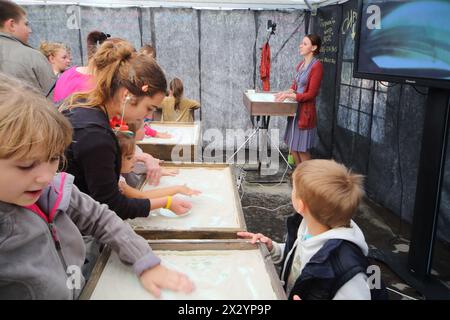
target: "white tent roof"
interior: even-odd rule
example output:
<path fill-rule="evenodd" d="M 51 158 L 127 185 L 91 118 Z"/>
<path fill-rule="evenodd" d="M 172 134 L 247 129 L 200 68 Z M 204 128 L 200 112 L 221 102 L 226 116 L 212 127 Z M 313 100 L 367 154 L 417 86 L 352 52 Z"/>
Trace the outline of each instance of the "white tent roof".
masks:
<path fill-rule="evenodd" d="M 349 1 L 347 0 L 258 0 L 221 0 L 212 1 L 210 0 L 169 0 L 165 1 L 145 0 L 138 0 L 134 1 L 128 0 L 14 0 L 20 4 L 48 5 L 61 4 L 74 4 L 88 6 L 115 7 L 127 7 L 131 6 L 152 7 L 174 7 L 216 9 L 315 9 L 319 7 Z"/>

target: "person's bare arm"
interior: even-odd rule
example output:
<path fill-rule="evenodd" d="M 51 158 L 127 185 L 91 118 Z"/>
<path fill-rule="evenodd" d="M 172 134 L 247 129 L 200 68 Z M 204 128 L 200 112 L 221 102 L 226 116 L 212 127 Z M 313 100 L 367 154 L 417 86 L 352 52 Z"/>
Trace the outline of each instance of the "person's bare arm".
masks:
<path fill-rule="evenodd" d="M 132 198 L 149 199 L 151 205 L 150 210 L 158 209 L 161 208 L 166 207 L 168 202 L 168 197 L 171 195 L 154 197 L 151 198 L 145 193 L 149 191 L 141 191 L 134 188 L 125 183 L 121 184 L 122 193 L 127 197 Z M 190 210 L 192 206 L 188 201 L 181 199 L 177 198 L 173 198 L 171 203 L 168 209 L 172 211 L 176 214 L 183 214 Z M 177 189 L 183 186 L 177 186 L 173 187 L 163 188 L 164 189 L 173 189 L 171 188 Z M 175 192 L 174 194 L 179 192 Z"/>
<path fill-rule="evenodd" d="M 145 153 L 141 153 L 143 154 L 136 155 L 136 160 L 145 164 L 147 169 L 147 178 L 151 184 L 155 185 L 159 184 L 162 173 L 162 169 L 160 166 L 160 160 L 155 158 L 149 154 Z"/>

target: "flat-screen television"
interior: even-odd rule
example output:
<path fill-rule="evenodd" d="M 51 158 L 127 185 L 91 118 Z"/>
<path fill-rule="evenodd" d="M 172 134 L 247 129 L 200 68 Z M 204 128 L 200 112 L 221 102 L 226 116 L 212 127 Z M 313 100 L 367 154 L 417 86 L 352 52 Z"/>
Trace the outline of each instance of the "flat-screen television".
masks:
<path fill-rule="evenodd" d="M 450 89 L 450 0 L 360 0 L 355 47 L 355 54 L 354 77 L 424 86 Z"/>

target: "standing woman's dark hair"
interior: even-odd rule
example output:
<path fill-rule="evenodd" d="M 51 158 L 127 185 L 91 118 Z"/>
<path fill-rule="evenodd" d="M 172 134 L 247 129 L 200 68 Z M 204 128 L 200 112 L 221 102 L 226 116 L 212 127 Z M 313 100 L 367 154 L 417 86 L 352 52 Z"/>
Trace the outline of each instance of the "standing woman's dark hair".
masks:
<path fill-rule="evenodd" d="M 175 99 L 174 109 L 177 110 L 181 109 L 180 108 L 180 102 L 184 92 L 184 89 L 182 81 L 178 78 L 174 78 L 171 82 L 170 81 L 169 88 L 172 92 L 173 96 Z"/>
<path fill-rule="evenodd" d="M 315 34 L 309 34 L 305 36 L 311 41 L 312 45 L 317 47 L 314 51 L 314 56 L 316 56 L 321 53 L 320 52 L 322 41 L 320 36 Z"/>

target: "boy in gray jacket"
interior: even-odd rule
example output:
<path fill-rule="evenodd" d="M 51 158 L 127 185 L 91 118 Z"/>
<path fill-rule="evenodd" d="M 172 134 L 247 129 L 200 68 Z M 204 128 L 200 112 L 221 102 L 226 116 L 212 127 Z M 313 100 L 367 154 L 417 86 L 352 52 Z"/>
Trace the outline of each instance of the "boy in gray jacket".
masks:
<path fill-rule="evenodd" d="M 31 31 L 25 10 L 18 5 L 10 1 L 0 0 L 0 72 L 10 75 L 28 83 L 36 88 L 45 96 L 51 97 L 56 78 L 49 63 L 43 54 L 28 45 L 28 39 Z"/>
<path fill-rule="evenodd" d="M 185 275 L 168 269 L 160 264 L 160 260 L 153 252 L 145 240 L 139 236 L 106 205 L 99 203 L 80 191 L 73 183 L 73 176 L 65 173 L 56 174 L 64 150 L 71 142 L 72 130 L 68 121 L 44 98 L 29 88 L 0 74 L 0 173 L 0 256 L 0 299 L 76 299 L 85 283 L 80 271 L 85 259 L 85 248 L 81 234 L 91 235 L 100 242 L 111 246 L 118 254 L 122 262 L 132 265 L 143 286 L 155 296 L 159 296 L 162 288 L 178 291 L 191 292 L 194 286 Z M 72 281 L 74 274 L 80 277 L 79 285 Z"/>

